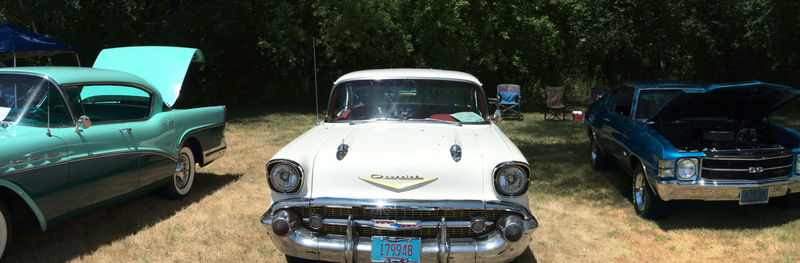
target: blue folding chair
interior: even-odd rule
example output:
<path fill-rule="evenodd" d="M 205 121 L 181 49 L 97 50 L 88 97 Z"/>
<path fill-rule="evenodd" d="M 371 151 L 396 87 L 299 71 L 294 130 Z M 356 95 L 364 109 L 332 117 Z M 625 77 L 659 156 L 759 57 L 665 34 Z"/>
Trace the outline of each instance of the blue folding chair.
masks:
<path fill-rule="evenodd" d="M 500 115 L 500 117 L 505 118 L 508 116 L 512 116 L 520 120 L 522 120 L 523 117 L 520 111 L 521 100 L 521 87 L 516 84 L 501 84 L 497 86 L 497 109 L 496 114 Z"/>

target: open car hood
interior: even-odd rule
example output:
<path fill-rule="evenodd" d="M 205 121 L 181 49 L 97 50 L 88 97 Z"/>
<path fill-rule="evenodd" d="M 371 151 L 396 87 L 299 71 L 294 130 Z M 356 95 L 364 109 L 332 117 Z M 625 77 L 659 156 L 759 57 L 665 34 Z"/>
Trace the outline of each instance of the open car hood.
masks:
<path fill-rule="evenodd" d="M 749 119 L 754 120 L 763 118 L 797 97 L 800 93 L 791 87 L 781 85 L 758 82 L 749 82 L 733 84 L 716 84 L 700 89 L 686 89 L 681 91 L 647 121 L 672 121 L 686 118 L 724 116 L 735 119 Z"/>
<path fill-rule="evenodd" d="M 93 66 L 95 68 L 113 70 L 125 72 L 137 75 L 148 81 L 161 95 L 164 103 L 171 107 L 173 106 L 179 96 L 187 72 L 191 63 L 196 62 L 200 63 L 204 61 L 203 53 L 198 49 L 178 47 L 150 46 L 131 47 L 111 48 L 102 50 L 97 57 Z"/>

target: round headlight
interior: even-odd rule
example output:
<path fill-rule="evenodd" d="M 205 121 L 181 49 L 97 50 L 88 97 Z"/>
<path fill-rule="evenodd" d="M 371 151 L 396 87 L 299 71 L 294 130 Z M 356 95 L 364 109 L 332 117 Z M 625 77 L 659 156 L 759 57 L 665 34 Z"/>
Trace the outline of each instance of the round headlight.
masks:
<path fill-rule="evenodd" d="M 273 189 L 279 192 L 286 193 L 293 192 L 297 190 L 300 185 L 301 177 L 300 173 L 297 169 L 290 165 L 286 163 L 281 163 L 274 166 L 270 172 L 270 183 Z"/>
<path fill-rule="evenodd" d="M 495 179 L 496 188 L 500 194 L 511 196 L 522 194 L 526 189 L 528 185 L 527 177 L 525 171 L 520 167 L 516 165 L 508 165 L 497 172 Z"/>
<path fill-rule="evenodd" d="M 677 166 L 677 175 L 679 179 L 689 179 L 695 176 L 697 171 L 697 163 L 696 159 L 682 159 L 678 161 Z"/>

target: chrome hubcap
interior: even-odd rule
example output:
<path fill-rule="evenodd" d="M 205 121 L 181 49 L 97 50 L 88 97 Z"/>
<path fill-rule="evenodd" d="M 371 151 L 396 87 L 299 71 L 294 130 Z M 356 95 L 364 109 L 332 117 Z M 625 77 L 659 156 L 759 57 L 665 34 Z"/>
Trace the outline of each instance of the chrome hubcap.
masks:
<path fill-rule="evenodd" d="M 184 188 L 188 183 L 188 179 L 190 171 L 188 165 L 188 158 L 185 154 L 181 154 L 179 161 L 176 168 L 174 176 L 176 185 L 179 188 Z"/>
<path fill-rule="evenodd" d="M 634 203 L 639 211 L 643 211 L 645 208 L 645 203 L 644 194 L 645 188 L 643 175 L 642 177 L 640 173 L 635 176 L 633 187 L 633 199 Z"/>

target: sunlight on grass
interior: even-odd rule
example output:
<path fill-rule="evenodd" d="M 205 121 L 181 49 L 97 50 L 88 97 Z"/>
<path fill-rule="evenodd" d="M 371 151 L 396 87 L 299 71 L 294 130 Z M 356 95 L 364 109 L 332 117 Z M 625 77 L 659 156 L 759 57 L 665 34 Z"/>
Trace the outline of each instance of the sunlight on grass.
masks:
<path fill-rule="evenodd" d="M 670 217 L 656 221 L 643 220 L 635 215 L 630 200 L 630 178 L 621 171 L 596 172 L 591 169 L 588 160 L 588 141 L 583 123 L 568 121 L 542 121 L 542 114 L 526 113 L 524 121 L 503 120 L 498 125 L 521 150 L 533 167 L 530 197 L 531 210 L 540 222 L 530 246 L 539 262 L 725 261 L 764 261 L 795 262 L 800 260 L 800 252 L 796 249 L 800 243 L 800 211 L 779 209 L 772 205 L 741 206 L 729 203 L 681 202 L 673 204 Z M 200 169 L 193 192 L 184 200 L 172 201 L 155 194 L 149 194 L 95 211 L 55 226 L 44 233 L 33 232 L 20 235 L 8 252 L 8 262 L 30 261 L 119 262 L 283 262 L 283 256 L 270 242 L 259 220 L 269 203 L 269 189 L 266 184 L 264 164 L 279 149 L 314 125 L 314 114 L 269 113 L 231 118 L 225 135 L 229 147 L 226 156 L 207 167 Z M 773 120 L 800 126 L 800 121 L 790 115 L 779 115 Z"/>

